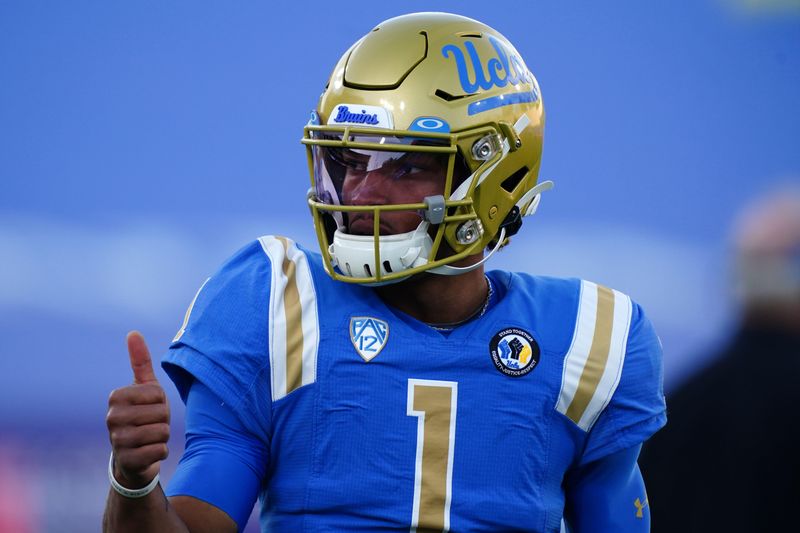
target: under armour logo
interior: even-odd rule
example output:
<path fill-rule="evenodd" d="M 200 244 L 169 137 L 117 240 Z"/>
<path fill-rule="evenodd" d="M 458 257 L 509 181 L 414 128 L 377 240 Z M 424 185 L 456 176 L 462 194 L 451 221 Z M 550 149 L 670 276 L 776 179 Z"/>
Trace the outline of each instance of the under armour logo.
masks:
<path fill-rule="evenodd" d="M 634 505 L 635 505 L 637 509 L 636 516 L 638 518 L 643 518 L 643 512 L 644 508 L 648 505 L 648 501 L 646 497 L 644 501 L 643 504 L 639 498 L 638 498 L 634 501 Z"/>

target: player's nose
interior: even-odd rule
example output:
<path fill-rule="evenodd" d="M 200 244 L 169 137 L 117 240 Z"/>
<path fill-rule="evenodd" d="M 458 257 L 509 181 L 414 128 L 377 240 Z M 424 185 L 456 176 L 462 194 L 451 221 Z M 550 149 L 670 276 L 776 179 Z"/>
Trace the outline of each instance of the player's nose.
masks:
<path fill-rule="evenodd" d="M 381 168 L 367 172 L 355 186 L 352 191 L 351 198 L 351 204 L 356 205 L 382 205 L 386 203 L 388 198 L 391 179 L 390 173 L 385 169 Z"/>

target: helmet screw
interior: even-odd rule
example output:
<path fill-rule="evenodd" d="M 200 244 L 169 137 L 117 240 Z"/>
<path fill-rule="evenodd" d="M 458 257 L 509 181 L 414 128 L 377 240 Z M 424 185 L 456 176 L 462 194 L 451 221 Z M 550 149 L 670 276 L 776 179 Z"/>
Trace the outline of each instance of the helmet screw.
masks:
<path fill-rule="evenodd" d="M 493 206 L 489 209 L 489 213 L 488 214 L 490 219 L 494 219 L 498 211 L 498 210 L 497 206 Z"/>
<path fill-rule="evenodd" d="M 519 139 L 516 139 L 516 140 L 515 144 L 517 148 L 521 147 L 522 143 L 523 142 Z"/>
<path fill-rule="evenodd" d="M 491 134 L 483 137 L 474 143 L 472 147 L 472 155 L 474 159 L 484 161 L 491 159 L 500 149 L 500 140 L 498 134 Z"/>
<path fill-rule="evenodd" d="M 469 221 L 459 226 L 456 232 L 456 240 L 461 244 L 471 244 L 478 240 L 482 232 L 482 227 L 478 221 Z"/>

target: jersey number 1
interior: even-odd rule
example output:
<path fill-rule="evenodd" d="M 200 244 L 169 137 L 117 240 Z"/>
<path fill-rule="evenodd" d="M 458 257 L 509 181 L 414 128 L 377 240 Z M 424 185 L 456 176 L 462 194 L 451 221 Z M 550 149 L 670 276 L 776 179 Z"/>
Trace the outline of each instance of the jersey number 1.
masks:
<path fill-rule="evenodd" d="M 457 396 L 457 382 L 419 379 L 408 379 L 407 415 L 418 417 L 414 496 L 411 531 L 424 530 L 448 531 L 450 526 L 450 510 L 452 487 L 453 456 L 455 435 Z"/>

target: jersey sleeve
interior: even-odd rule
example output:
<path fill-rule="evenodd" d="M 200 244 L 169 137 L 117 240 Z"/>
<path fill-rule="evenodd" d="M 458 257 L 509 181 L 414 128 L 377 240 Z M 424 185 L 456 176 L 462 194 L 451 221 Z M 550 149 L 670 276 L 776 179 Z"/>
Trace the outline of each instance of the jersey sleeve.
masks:
<path fill-rule="evenodd" d="M 239 419 L 219 398 L 200 382 L 194 380 L 187 395 L 185 420 L 186 446 L 178 466 L 165 491 L 168 496 L 189 496 L 211 504 L 224 512 L 236 522 L 239 532 L 244 529 L 258 495 L 262 479 L 265 474 L 269 460 L 269 448 L 265 442 L 247 430 Z"/>
<path fill-rule="evenodd" d="M 631 303 L 630 324 L 619 381 L 607 405 L 602 411 L 588 433 L 586 444 L 580 463 L 584 465 L 603 457 L 642 443 L 666 424 L 666 407 L 663 388 L 662 351 L 661 343 L 652 324 L 638 304 Z"/>
<path fill-rule="evenodd" d="M 204 283 L 187 311 L 183 324 L 162 362 L 163 368 L 174 382 L 184 402 L 194 379 L 200 382 L 230 408 L 248 430 L 268 442 L 270 437 L 271 415 L 268 329 L 271 274 L 271 265 L 259 242 L 257 241 L 241 249 Z"/>
<path fill-rule="evenodd" d="M 637 461 L 642 446 L 638 445 L 614 453 L 569 472 L 565 480 L 566 501 L 565 520 L 571 531 L 586 533 L 612 531 L 616 533 L 646 533 L 650 531 L 650 512 L 644 482 Z"/>

